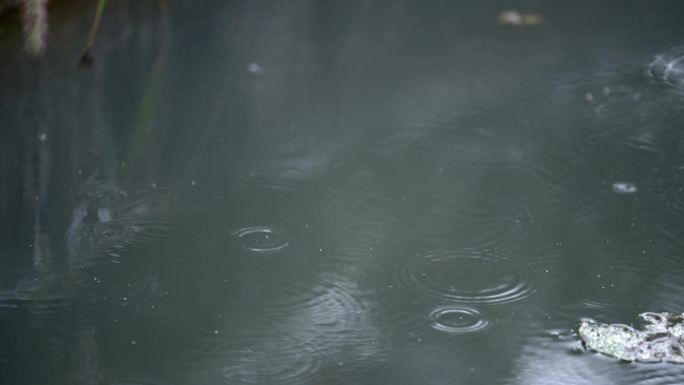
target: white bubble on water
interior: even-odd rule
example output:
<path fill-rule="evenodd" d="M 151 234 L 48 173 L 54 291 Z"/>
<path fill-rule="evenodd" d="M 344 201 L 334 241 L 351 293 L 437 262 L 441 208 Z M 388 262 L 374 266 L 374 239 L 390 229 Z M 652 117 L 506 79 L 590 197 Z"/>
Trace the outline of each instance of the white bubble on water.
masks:
<path fill-rule="evenodd" d="M 248 64 L 247 69 L 250 73 L 255 74 L 260 74 L 264 73 L 264 68 L 261 64 L 254 62 Z"/>
<path fill-rule="evenodd" d="M 612 186 L 612 189 L 614 193 L 621 194 L 633 194 L 639 191 L 635 183 L 631 182 L 614 182 Z"/>

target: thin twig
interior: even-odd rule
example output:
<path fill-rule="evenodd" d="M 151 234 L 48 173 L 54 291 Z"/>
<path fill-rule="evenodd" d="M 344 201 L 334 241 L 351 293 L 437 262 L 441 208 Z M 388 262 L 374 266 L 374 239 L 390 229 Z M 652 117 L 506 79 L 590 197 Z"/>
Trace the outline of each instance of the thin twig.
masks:
<path fill-rule="evenodd" d="M 107 0 L 99 0 L 95 15 L 88 38 L 86 45 L 80 59 L 80 64 L 83 66 L 91 66 L 93 62 L 92 50 L 94 45 L 96 35 L 100 21 L 102 15 L 106 4 Z"/>

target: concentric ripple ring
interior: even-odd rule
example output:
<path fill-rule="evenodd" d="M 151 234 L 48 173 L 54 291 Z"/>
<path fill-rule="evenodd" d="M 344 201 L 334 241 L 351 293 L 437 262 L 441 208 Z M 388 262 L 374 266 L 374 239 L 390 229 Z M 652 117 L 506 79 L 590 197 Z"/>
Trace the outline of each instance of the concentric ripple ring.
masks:
<path fill-rule="evenodd" d="M 440 306 L 433 309 L 428 316 L 431 322 L 431 327 L 436 330 L 443 332 L 455 334 L 471 333 L 479 331 L 488 327 L 490 323 L 482 317 L 480 313 L 474 309 L 466 307 Z"/>
<path fill-rule="evenodd" d="M 260 253 L 276 252 L 289 246 L 289 241 L 281 231 L 267 226 L 244 227 L 234 232 L 234 234 L 240 239 L 241 245 L 244 249 Z"/>
<path fill-rule="evenodd" d="M 470 254 L 448 253 L 441 252 L 419 256 L 399 268 L 398 273 L 398 280 L 410 288 L 441 301 L 446 301 L 454 303 L 472 303 L 491 304 L 508 303 L 522 300 L 528 297 L 536 291 L 534 270 L 524 263 L 512 259 L 502 258 L 494 255 L 474 252 Z"/>

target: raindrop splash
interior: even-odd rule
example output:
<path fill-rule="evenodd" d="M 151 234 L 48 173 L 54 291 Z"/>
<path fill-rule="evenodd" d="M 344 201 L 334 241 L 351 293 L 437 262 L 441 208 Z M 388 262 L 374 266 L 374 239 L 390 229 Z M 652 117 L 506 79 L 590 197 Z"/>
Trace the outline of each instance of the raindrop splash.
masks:
<path fill-rule="evenodd" d="M 479 331 L 488 327 L 490 323 L 482 317 L 480 313 L 474 309 L 466 307 L 441 306 L 434 309 L 428 316 L 431 322 L 431 327 L 436 330 L 443 332 L 455 334 L 471 333 Z"/>
<path fill-rule="evenodd" d="M 234 234 L 241 240 L 241 245 L 244 249 L 260 253 L 265 253 L 276 252 L 289 246 L 289 241 L 281 231 L 267 226 L 244 227 L 234 232 Z"/>
<path fill-rule="evenodd" d="M 514 302 L 523 300 L 531 295 L 536 291 L 535 282 L 535 275 L 533 269 L 524 263 L 513 259 L 506 259 L 493 255 L 474 252 L 470 254 L 442 253 L 427 254 L 413 259 L 399 269 L 399 281 L 409 287 L 431 297 L 444 301 L 460 303 L 474 303 L 493 304 Z"/>

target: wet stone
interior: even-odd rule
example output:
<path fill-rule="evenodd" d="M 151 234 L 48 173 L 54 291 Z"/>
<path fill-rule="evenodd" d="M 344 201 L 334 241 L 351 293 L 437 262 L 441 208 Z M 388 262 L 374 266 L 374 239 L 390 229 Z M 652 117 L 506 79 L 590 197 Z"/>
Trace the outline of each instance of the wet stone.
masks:
<path fill-rule="evenodd" d="M 626 361 L 684 363 L 684 314 L 647 312 L 639 315 L 643 325 L 642 330 L 623 324 L 602 324 L 590 319 L 582 319 L 578 332 L 585 348 L 591 350 Z"/>

